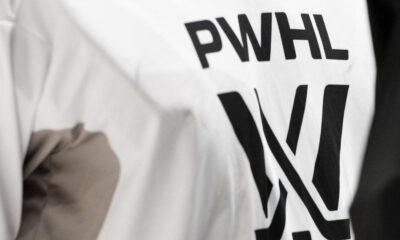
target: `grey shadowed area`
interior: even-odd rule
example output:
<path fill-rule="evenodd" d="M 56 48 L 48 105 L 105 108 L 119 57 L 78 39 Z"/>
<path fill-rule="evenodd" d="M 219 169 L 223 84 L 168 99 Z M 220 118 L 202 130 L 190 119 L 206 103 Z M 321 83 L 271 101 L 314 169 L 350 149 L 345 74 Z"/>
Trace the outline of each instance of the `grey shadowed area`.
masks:
<path fill-rule="evenodd" d="M 110 146 L 106 136 L 102 133 L 86 132 L 82 123 L 71 129 L 57 131 L 47 130 L 39 131 L 32 135 L 24 167 L 24 188 L 23 211 L 20 230 L 17 239 L 41 240 L 54 239 L 60 240 L 75 239 L 83 240 L 96 239 L 104 221 L 117 185 L 120 173 L 119 161 Z"/>

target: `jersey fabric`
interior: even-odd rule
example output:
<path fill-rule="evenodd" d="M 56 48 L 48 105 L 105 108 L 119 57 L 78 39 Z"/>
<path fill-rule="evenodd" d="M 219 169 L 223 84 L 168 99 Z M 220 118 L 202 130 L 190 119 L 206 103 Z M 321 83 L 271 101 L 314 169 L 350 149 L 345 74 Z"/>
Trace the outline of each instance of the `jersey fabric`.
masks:
<path fill-rule="evenodd" d="M 0 239 L 137 239 L 144 240 L 165 239 L 172 240 L 353 239 L 348 211 L 357 185 L 359 172 L 374 107 L 375 65 L 366 4 L 363 0 L 248 1 L 238 0 L 144 0 L 0 0 Z"/>

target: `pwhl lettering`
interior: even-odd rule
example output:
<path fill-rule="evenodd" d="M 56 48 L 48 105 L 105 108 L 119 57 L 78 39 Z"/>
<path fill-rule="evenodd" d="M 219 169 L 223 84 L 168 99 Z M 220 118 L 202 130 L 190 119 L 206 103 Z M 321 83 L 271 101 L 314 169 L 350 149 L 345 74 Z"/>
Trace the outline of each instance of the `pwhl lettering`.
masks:
<path fill-rule="evenodd" d="M 312 59 L 322 59 L 320 47 L 312 21 L 313 18 L 321 39 L 326 58 L 332 60 L 349 60 L 348 50 L 333 49 L 326 26 L 322 15 L 315 14 L 311 16 L 308 14 L 300 14 L 304 25 L 304 29 L 295 29 L 291 28 L 286 14 L 282 12 L 278 12 L 274 14 L 277 21 L 282 41 L 286 60 L 296 59 L 296 52 L 294 42 L 298 40 L 307 41 L 310 48 Z M 226 19 L 222 17 L 216 18 L 217 23 L 229 40 L 241 61 L 245 62 L 249 61 L 249 48 L 248 39 L 251 44 L 256 57 L 257 61 L 270 61 L 271 53 L 271 41 L 272 23 L 273 13 L 261 13 L 261 38 L 259 42 L 248 18 L 245 14 L 238 15 L 238 19 L 240 31 L 239 37 L 229 24 Z M 221 33 L 213 22 L 209 20 L 204 20 L 187 23 L 185 25 L 203 68 L 209 68 L 209 63 L 207 59 L 207 54 L 214 53 L 221 51 L 223 47 L 221 37 Z M 201 31 L 208 31 L 212 37 L 211 42 L 201 43 L 198 33 Z"/>

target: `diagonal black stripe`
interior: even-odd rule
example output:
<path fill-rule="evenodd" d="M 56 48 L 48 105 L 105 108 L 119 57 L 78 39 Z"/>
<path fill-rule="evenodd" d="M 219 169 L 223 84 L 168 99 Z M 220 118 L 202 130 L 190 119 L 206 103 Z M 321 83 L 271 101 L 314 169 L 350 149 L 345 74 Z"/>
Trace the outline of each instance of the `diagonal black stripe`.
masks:
<path fill-rule="evenodd" d="M 345 108 L 349 86 L 347 85 L 328 85 L 325 89 L 324 98 L 320 142 L 313 177 L 313 182 L 321 197 L 330 211 L 338 210 L 340 189 L 340 154 L 343 123 Z"/>
<path fill-rule="evenodd" d="M 308 87 L 307 85 L 302 85 L 297 88 L 294 102 L 292 112 L 289 128 L 289 129 L 286 141 L 293 153 L 296 154 L 297 147 L 303 120 L 306 104 L 307 95 Z"/>
<path fill-rule="evenodd" d="M 266 173 L 264 151 L 260 135 L 254 120 L 247 106 L 239 93 L 235 92 L 220 94 L 219 97 L 230 120 L 235 133 L 245 152 L 249 160 L 251 169 L 253 173 L 254 177 L 261 199 L 264 211 L 266 217 L 268 217 L 268 209 L 267 204 L 273 186 Z"/>
<path fill-rule="evenodd" d="M 260 109 L 264 131 L 264 133 L 271 151 L 293 187 L 308 210 L 311 216 L 322 235 L 326 238 L 330 240 L 335 240 L 350 239 L 350 220 L 348 219 L 329 221 L 326 220 L 323 216 L 301 179 L 282 148 L 272 130 L 262 110 L 257 90 L 255 90 Z"/>
<path fill-rule="evenodd" d="M 286 209 L 287 195 L 287 191 L 281 182 L 279 180 L 280 196 L 279 202 L 270 226 L 268 229 L 261 229 L 256 231 L 256 239 L 259 240 L 280 240 L 282 237 L 284 230 L 286 222 Z"/>

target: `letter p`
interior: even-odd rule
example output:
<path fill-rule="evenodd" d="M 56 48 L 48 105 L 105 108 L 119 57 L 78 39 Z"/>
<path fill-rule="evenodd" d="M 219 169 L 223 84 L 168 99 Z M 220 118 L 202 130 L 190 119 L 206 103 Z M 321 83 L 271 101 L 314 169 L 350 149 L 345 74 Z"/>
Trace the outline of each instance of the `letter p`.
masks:
<path fill-rule="evenodd" d="M 190 36 L 203 68 L 208 68 L 209 64 L 206 57 L 206 54 L 220 51 L 222 48 L 222 43 L 221 38 L 217 29 L 215 25 L 211 21 L 207 20 L 202 20 L 204 21 L 193 22 L 185 24 L 187 30 Z M 212 41 L 208 43 L 201 43 L 197 32 L 204 30 L 209 31 L 212 37 Z"/>

